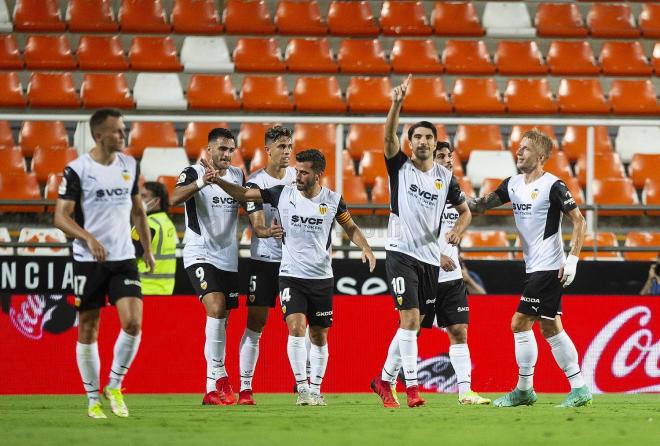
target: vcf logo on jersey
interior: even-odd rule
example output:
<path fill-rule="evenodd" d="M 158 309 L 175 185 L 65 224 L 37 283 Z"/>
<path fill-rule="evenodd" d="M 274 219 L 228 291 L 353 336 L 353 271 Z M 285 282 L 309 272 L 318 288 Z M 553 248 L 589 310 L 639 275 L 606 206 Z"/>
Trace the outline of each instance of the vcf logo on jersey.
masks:
<path fill-rule="evenodd" d="M 103 188 L 95 191 L 96 201 L 121 201 L 130 195 L 130 188 Z"/>
<path fill-rule="evenodd" d="M 418 201 L 420 203 L 426 207 L 431 207 L 435 205 L 438 201 L 439 195 L 425 190 L 419 186 L 415 184 L 411 184 L 408 190 L 408 194 L 414 196 Z M 440 180 L 436 180 L 435 185 L 436 189 L 438 189 L 438 181 Z M 439 183 L 442 188 L 442 182 Z"/>

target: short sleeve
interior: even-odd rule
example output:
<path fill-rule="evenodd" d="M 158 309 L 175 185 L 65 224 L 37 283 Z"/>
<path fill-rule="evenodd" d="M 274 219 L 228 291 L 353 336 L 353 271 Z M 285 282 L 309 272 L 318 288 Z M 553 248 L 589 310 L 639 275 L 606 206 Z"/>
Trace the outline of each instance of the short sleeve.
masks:
<path fill-rule="evenodd" d="M 508 185 L 510 178 L 511 177 L 509 177 L 502 181 L 502 182 L 494 192 L 498 197 L 502 203 L 503 204 L 510 202 L 510 199 L 508 189 Z"/>
<path fill-rule="evenodd" d="M 139 194 L 139 188 L 138 184 L 140 175 L 140 168 L 139 163 L 136 162 L 136 168 L 134 181 L 131 192 L 131 195 L 134 196 Z"/>
<path fill-rule="evenodd" d="M 68 165 L 64 170 L 62 182 L 60 184 L 58 192 L 59 198 L 67 200 L 78 201 L 80 200 L 82 188 L 80 178 L 76 171 Z"/>
<path fill-rule="evenodd" d="M 251 201 L 246 202 L 246 211 L 250 214 L 251 214 L 255 212 L 263 210 L 263 203 L 259 203 Z M 259 189 L 258 185 L 255 184 L 255 183 L 249 182 L 245 184 L 245 187 L 252 189 Z"/>
<path fill-rule="evenodd" d="M 460 186 L 455 176 L 452 176 L 450 182 L 448 194 L 447 199 L 448 202 L 455 206 L 457 206 L 465 202 L 465 194 L 461 193 Z"/>
<path fill-rule="evenodd" d="M 345 224 L 351 219 L 351 215 L 343 198 L 341 197 L 338 204 L 335 219 L 340 224 Z"/>
<path fill-rule="evenodd" d="M 577 205 L 572 195 L 563 181 L 557 180 L 552 186 L 550 192 L 550 196 L 549 196 L 551 203 L 558 205 L 563 212 L 566 213 L 571 211 L 577 208 Z"/>
<path fill-rule="evenodd" d="M 198 175 L 196 170 L 191 166 L 184 168 L 177 181 L 176 186 L 184 186 L 190 184 L 194 182 L 198 179 Z"/>
<path fill-rule="evenodd" d="M 262 199 L 264 203 L 270 204 L 274 207 L 278 208 L 280 196 L 284 188 L 283 184 L 272 188 L 264 189 L 260 189 Z"/>
<path fill-rule="evenodd" d="M 386 167 L 389 176 L 392 176 L 396 174 L 409 158 L 403 151 L 399 150 L 395 156 L 389 159 L 385 158 Z"/>

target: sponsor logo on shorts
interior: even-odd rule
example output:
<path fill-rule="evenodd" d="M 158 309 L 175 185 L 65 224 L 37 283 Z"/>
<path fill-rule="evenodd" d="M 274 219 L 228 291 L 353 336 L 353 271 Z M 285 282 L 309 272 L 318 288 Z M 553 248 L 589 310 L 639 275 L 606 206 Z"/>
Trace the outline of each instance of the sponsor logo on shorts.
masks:
<path fill-rule="evenodd" d="M 314 314 L 318 317 L 331 316 L 332 316 L 333 312 L 332 310 L 330 311 L 326 311 L 324 312 L 318 311 Z"/>
<path fill-rule="evenodd" d="M 139 280 L 125 279 L 124 281 L 124 285 L 126 285 L 131 286 L 129 285 L 137 286 L 141 288 L 141 283 Z"/>
<path fill-rule="evenodd" d="M 238 298 L 239 294 L 238 292 L 232 292 L 230 293 L 229 294 L 229 298 L 235 299 L 233 298 Z"/>
<path fill-rule="evenodd" d="M 538 312 L 539 307 L 537 306 L 529 306 L 536 312 Z"/>
<path fill-rule="evenodd" d="M 469 307 L 465 306 L 466 307 L 457 307 L 457 312 L 467 312 L 469 311 Z"/>
<path fill-rule="evenodd" d="M 436 301 L 435 297 L 434 299 L 428 299 L 426 300 L 426 304 L 434 304 Z"/>
<path fill-rule="evenodd" d="M 520 300 L 524 302 L 533 303 L 540 303 L 540 299 L 533 298 L 522 296 L 521 296 Z"/>

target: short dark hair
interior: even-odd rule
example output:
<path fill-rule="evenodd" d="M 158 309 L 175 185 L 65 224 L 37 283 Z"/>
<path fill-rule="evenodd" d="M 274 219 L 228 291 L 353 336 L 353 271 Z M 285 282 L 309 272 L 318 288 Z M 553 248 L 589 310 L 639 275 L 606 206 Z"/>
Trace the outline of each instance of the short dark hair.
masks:
<path fill-rule="evenodd" d="M 215 128 L 210 131 L 208 135 L 208 143 L 212 143 L 211 142 L 221 138 L 229 139 L 233 140 L 236 145 L 236 139 L 230 129 L 224 128 L 220 128 Z"/>
<path fill-rule="evenodd" d="M 105 122 L 107 118 L 112 117 L 119 118 L 124 117 L 122 113 L 119 109 L 113 108 L 104 108 L 98 110 L 93 113 L 90 119 L 90 127 L 93 139 L 95 140 L 94 133 L 96 128 L 97 128 Z"/>
<path fill-rule="evenodd" d="M 265 145 L 268 145 L 273 142 L 283 137 L 292 138 L 293 134 L 292 130 L 286 127 L 277 125 L 278 126 L 269 127 L 265 133 Z"/>
<path fill-rule="evenodd" d="M 163 184 L 158 182 L 144 182 L 144 188 L 148 190 L 152 193 L 154 197 L 160 199 L 160 212 L 167 212 L 169 207 L 169 203 L 168 194 L 167 190 Z"/>
<path fill-rule="evenodd" d="M 296 162 L 312 162 L 312 169 L 317 173 L 325 172 L 326 162 L 325 158 L 322 152 L 316 149 L 310 149 L 299 152 L 296 156 Z"/>
<path fill-rule="evenodd" d="M 436 147 L 433 152 L 433 158 L 435 158 L 437 154 L 437 152 L 441 150 L 446 148 L 448 151 L 450 155 L 454 152 L 454 149 L 452 145 L 447 141 L 437 141 L 436 146 Z"/>
<path fill-rule="evenodd" d="M 419 121 L 411 126 L 408 130 L 408 140 L 411 141 L 414 133 L 414 130 L 420 127 L 422 127 L 430 129 L 435 139 L 437 139 L 437 130 L 433 124 L 427 121 Z"/>

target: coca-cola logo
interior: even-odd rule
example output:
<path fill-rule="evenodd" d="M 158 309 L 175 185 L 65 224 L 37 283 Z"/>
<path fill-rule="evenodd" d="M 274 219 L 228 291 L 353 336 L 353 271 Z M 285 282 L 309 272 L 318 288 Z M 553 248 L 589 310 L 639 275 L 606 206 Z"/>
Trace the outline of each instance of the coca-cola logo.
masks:
<path fill-rule="evenodd" d="M 612 392 L 625 392 L 629 393 L 646 392 L 660 392 L 660 333 L 655 333 L 655 338 L 652 328 L 658 329 L 658 324 L 651 324 L 652 312 L 648 307 L 639 305 L 629 309 L 619 314 L 603 327 L 590 344 L 584 356 L 582 364 L 582 370 L 585 381 L 593 393 Z"/>

